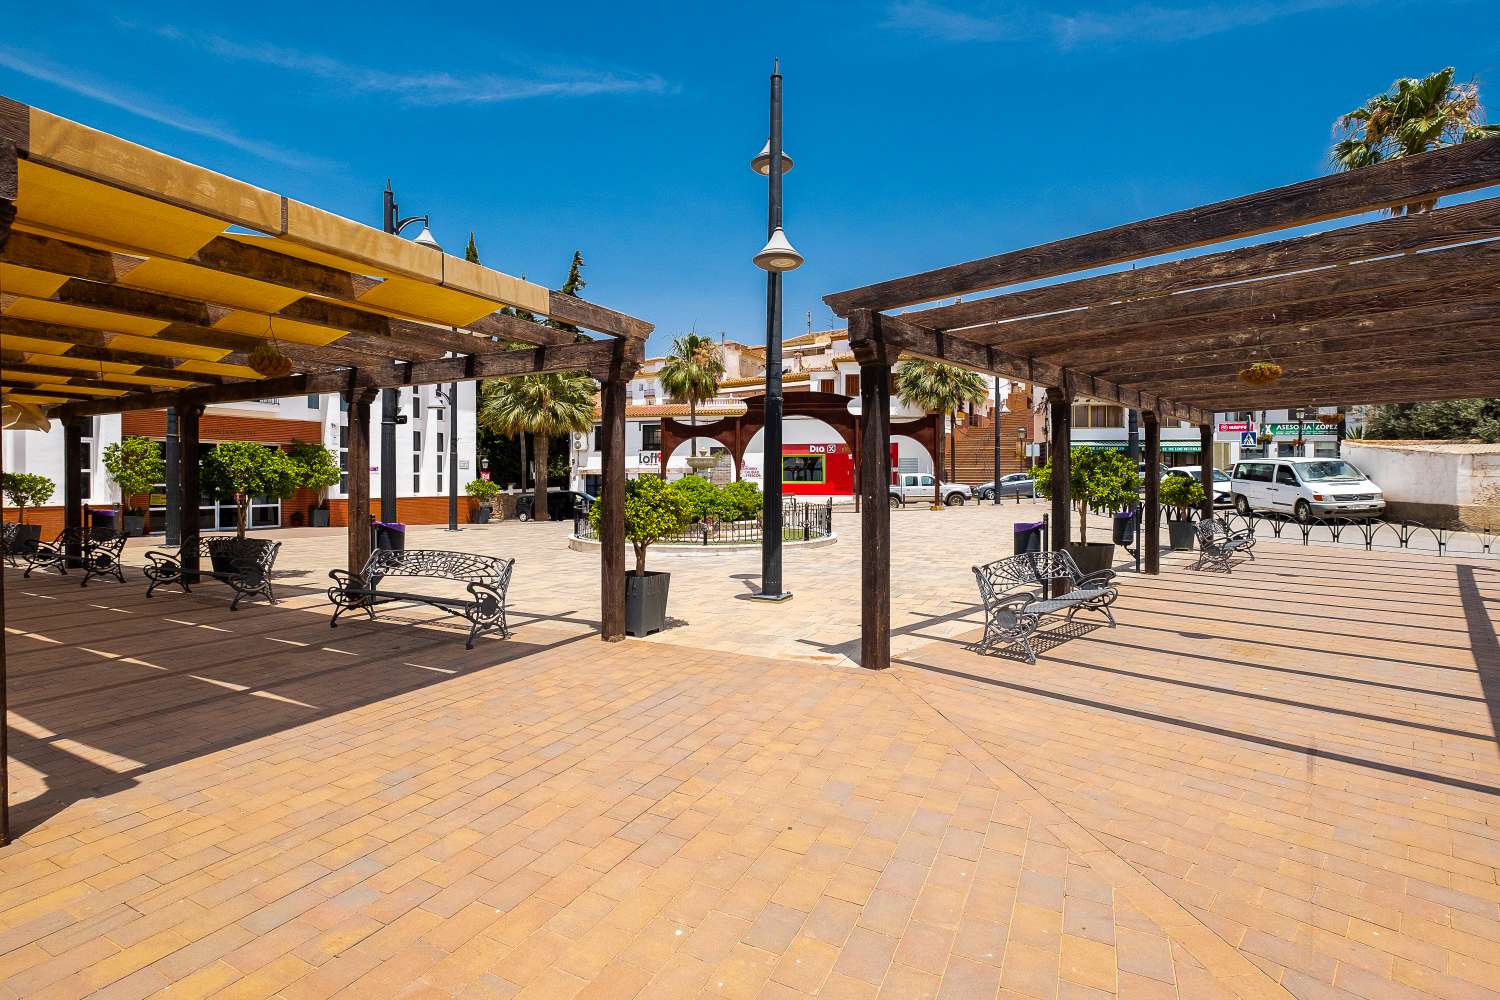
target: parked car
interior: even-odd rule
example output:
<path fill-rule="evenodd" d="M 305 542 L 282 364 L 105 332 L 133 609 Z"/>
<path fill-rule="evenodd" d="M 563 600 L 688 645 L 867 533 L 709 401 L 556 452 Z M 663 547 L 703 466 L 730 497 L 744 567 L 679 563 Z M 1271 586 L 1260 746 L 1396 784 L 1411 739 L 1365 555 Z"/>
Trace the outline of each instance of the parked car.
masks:
<path fill-rule="evenodd" d="M 566 490 L 552 490 L 547 493 L 548 515 L 551 520 L 571 520 L 577 514 L 587 513 L 596 498 L 586 492 Z M 534 495 L 528 494 L 517 499 L 516 514 L 518 521 L 531 521 L 534 516 Z"/>
<path fill-rule="evenodd" d="M 1035 497 L 1035 481 L 1029 473 L 1014 473 L 1001 478 L 999 482 L 999 495 L 1003 497 Z M 979 501 L 989 501 L 994 499 L 995 483 L 991 481 L 974 488 L 975 499 Z"/>
<path fill-rule="evenodd" d="M 899 506 L 912 501 L 931 500 L 934 494 L 935 477 L 931 474 L 911 473 L 898 473 L 895 482 L 889 488 L 891 506 Z M 962 505 L 973 497 L 973 492 L 968 485 L 943 483 L 938 492 L 946 506 Z"/>
<path fill-rule="evenodd" d="M 1233 500 L 1231 486 L 1231 477 L 1223 471 L 1218 469 L 1212 469 L 1213 483 L 1213 503 L 1215 507 L 1228 508 L 1233 506 Z M 1200 466 L 1183 466 L 1166 469 L 1162 479 L 1173 476 L 1178 476 L 1198 480 L 1200 475 Z"/>
<path fill-rule="evenodd" d="M 1304 522 L 1315 517 L 1373 518 L 1381 516 L 1385 509 L 1383 491 L 1356 467 L 1343 459 L 1290 458 L 1245 460 L 1236 464 L 1231 480 L 1234 507 L 1241 513 L 1264 512 L 1286 514 Z"/>

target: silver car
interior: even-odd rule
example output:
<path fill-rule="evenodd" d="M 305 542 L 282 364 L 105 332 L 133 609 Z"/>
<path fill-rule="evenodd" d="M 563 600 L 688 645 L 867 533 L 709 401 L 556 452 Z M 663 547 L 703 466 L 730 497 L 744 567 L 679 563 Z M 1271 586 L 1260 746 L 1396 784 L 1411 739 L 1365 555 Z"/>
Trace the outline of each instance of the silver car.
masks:
<path fill-rule="evenodd" d="M 1036 497 L 1035 481 L 1031 475 L 1023 472 L 1003 476 L 999 482 L 999 494 L 1002 498 L 1009 497 Z M 980 501 L 988 501 L 994 499 L 996 485 L 993 481 L 980 485 L 974 489 L 975 498 Z"/>
<path fill-rule="evenodd" d="M 889 487 L 891 507 L 902 506 L 908 502 L 932 500 L 936 483 L 935 477 L 929 473 L 897 473 L 895 482 Z M 937 492 L 946 506 L 961 506 L 973 498 L 973 491 L 968 485 L 943 483 Z"/>

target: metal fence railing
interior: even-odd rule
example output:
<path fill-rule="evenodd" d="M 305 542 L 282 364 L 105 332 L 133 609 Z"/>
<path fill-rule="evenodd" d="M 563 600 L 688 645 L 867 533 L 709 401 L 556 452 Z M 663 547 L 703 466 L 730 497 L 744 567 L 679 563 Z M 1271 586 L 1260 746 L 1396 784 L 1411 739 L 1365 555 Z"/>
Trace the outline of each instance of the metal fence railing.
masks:
<path fill-rule="evenodd" d="M 707 518 L 692 525 L 675 535 L 661 540 L 655 544 L 707 546 L 758 543 L 763 539 L 762 520 L 723 521 Z M 805 503 L 789 498 L 783 505 L 783 528 L 782 537 L 784 541 L 808 541 L 832 536 L 832 499 L 822 503 Z M 597 534 L 592 527 L 587 514 L 581 513 L 574 518 L 574 536 L 580 539 L 597 540 Z"/>

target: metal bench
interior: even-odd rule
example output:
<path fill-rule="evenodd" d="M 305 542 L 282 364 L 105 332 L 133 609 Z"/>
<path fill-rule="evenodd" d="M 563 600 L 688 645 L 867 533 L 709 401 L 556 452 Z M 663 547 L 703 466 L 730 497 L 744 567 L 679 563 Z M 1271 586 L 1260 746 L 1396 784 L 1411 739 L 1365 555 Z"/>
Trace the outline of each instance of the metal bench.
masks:
<path fill-rule="evenodd" d="M 1038 631 L 1043 618 L 1063 615 L 1070 621 L 1079 610 L 1093 610 L 1103 614 L 1112 629 L 1116 624 L 1109 607 L 1118 597 L 1114 571 L 1107 568 L 1084 576 L 1068 551 L 1024 553 L 972 568 L 977 580 L 985 613 L 985 629 L 979 652 L 988 653 L 994 645 L 1019 646 L 1030 664 L 1037 661 L 1028 639 Z M 1067 592 L 1056 596 L 1048 596 L 1058 582 L 1067 584 Z"/>
<path fill-rule="evenodd" d="M 329 627 L 336 627 L 339 618 L 345 611 L 363 609 L 373 621 L 375 605 L 390 602 L 421 603 L 467 620 L 471 625 L 465 648 L 472 649 L 477 635 L 483 631 L 497 628 L 504 639 L 510 636 L 506 619 L 506 596 L 515 560 L 469 553 L 438 550 L 408 550 L 398 551 L 380 549 L 373 551 L 359 575 L 342 570 L 331 570 L 329 575 L 336 583 L 326 592 L 335 609 Z M 445 580 L 466 585 L 469 598 L 398 591 L 390 587 L 390 580 L 400 577 Z"/>
<path fill-rule="evenodd" d="M 5 522 L 3 526 L 3 536 L 0 536 L 0 557 L 12 567 L 19 567 L 19 560 L 35 550 L 40 542 L 41 526 L 36 524 L 23 524 L 15 522 Z"/>
<path fill-rule="evenodd" d="M 276 603 L 270 580 L 270 574 L 281 545 L 279 541 L 238 537 L 234 535 L 199 536 L 196 544 L 200 566 L 192 583 L 197 584 L 206 578 L 224 583 L 235 592 L 229 610 L 237 611 L 240 600 L 248 595 L 261 594 L 272 604 Z M 175 549 L 159 549 L 146 552 L 148 564 L 144 571 L 150 582 L 146 592 L 148 599 L 158 586 L 172 584 L 180 586 L 183 592 L 190 592 L 189 581 L 183 567 L 183 547 Z M 204 560 L 208 561 L 208 568 L 200 568 Z"/>
<path fill-rule="evenodd" d="M 1238 532 L 1231 531 L 1227 522 L 1220 518 L 1205 518 L 1198 523 L 1197 534 L 1199 549 L 1199 557 L 1193 569 L 1215 568 L 1226 573 L 1232 572 L 1233 557 L 1243 552 L 1250 560 L 1254 561 L 1253 548 L 1256 540 L 1253 531 L 1249 529 Z"/>
<path fill-rule="evenodd" d="M 29 578 L 35 569 L 54 569 L 66 576 L 70 564 L 85 571 L 80 586 L 85 588 L 95 576 L 113 576 L 120 582 L 124 582 L 121 558 L 127 538 L 112 528 L 76 528 L 64 528 L 52 542 L 36 542 L 29 550 L 18 553 L 28 564 L 22 577 Z"/>

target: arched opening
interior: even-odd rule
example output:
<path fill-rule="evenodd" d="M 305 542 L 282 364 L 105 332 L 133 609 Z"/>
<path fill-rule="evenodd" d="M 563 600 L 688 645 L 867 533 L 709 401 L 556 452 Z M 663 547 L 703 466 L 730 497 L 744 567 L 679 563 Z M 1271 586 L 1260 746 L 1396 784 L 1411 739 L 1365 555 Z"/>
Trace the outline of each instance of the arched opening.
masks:
<path fill-rule="evenodd" d="M 853 446 L 832 425 L 818 418 L 806 416 L 786 416 L 783 422 L 782 482 L 784 495 L 794 497 L 852 497 L 855 487 Z M 742 476 L 760 486 L 764 485 L 763 431 L 758 430 L 750 439 L 745 451 Z"/>
<path fill-rule="evenodd" d="M 732 443 L 711 435 L 701 435 L 689 440 L 685 440 L 676 446 L 669 455 L 665 456 L 667 480 L 674 480 L 695 471 L 689 460 L 696 444 L 697 457 L 716 459 L 712 466 L 698 470 L 698 474 L 716 483 L 733 482 L 740 478 L 739 463 L 733 453 Z"/>

